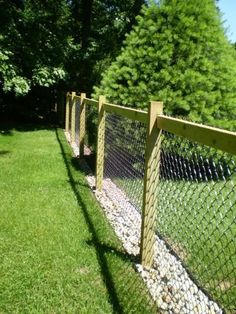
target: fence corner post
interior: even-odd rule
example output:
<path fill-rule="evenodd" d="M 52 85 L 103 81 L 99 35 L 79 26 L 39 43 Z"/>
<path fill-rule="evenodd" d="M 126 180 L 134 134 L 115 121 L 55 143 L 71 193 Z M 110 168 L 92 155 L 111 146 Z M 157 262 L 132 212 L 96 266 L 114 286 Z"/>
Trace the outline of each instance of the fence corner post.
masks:
<path fill-rule="evenodd" d="M 75 95 L 76 97 L 76 92 L 72 92 L 72 100 L 71 117 L 71 142 L 74 143 L 75 141 L 76 125 L 76 102 Z"/>
<path fill-rule="evenodd" d="M 149 107 L 148 112 L 147 135 L 145 157 L 144 191 L 143 192 L 142 220 L 141 231 L 141 243 L 140 250 L 141 262 L 142 266 L 147 267 L 152 267 L 154 260 L 155 232 L 156 226 L 157 210 L 156 206 L 157 202 L 157 189 L 159 178 L 160 155 L 161 141 L 161 130 L 157 126 L 157 116 L 163 113 L 163 103 L 159 102 L 151 101 Z"/>
<path fill-rule="evenodd" d="M 86 93 L 81 93 L 80 103 L 79 116 L 79 154 L 80 158 L 83 158 L 84 154 L 85 137 L 86 121 L 86 106 L 84 100 L 85 97 L 86 99 Z"/>
<path fill-rule="evenodd" d="M 99 96 L 98 111 L 98 121 L 97 142 L 97 146 L 96 167 L 96 189 L 101 192 L 102 186 L 104 168 L 104 154 L 105 134 L 105 113 L 104 104 L 106 100 L 105 96 L 100 95 L 102 96 Z"/>
<path fill-rule="evenodd" d="M 69 132 L 69 123 L 70 117 L 69 119 L 70 109 L 70 96 L 68 91 L 66 94 L 66 107 L 65 122 L 65 131 L 68 132 Z"/>

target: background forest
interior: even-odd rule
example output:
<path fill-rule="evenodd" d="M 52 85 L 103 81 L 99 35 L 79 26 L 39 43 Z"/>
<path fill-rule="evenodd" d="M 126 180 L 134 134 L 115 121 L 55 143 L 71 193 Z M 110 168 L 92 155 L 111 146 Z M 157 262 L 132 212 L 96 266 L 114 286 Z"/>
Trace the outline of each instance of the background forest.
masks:
<path fill-rule="evenodd" d="M 108 100 L 145 109 L 150 98 L 164 101 L 166 113 L 178 116 L 186 116 L 190 119 L 235 130 L 236 86 L 236 60 L 235 45 L 230 43 L 226 37 L 216 0 L 190 1 L 162 0 L 158 2 L 139 0 L 124 1 L 120 0 L 60 0 L 56 1 L 22 0 L 0 1 L 0 111 L 31 118 L 44 117 L 50 118 L 52 106 L 60 93 L 69 90 L 85 91 L 89 95 L 94 92 L 95 98 L 99 93 L 107 94 Z"/>

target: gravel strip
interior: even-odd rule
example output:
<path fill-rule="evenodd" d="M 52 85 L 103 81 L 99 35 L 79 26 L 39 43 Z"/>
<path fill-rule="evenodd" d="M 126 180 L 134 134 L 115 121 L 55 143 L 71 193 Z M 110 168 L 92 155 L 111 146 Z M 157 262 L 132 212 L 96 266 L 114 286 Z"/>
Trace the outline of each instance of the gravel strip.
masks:
<path fill-rule="evenodd" d="M 150 269 L 144 268 L 140 264 L 136 264 L 136 270 L 140 273 L 157 305 L 158 309 L 163 313 L 168 314 L 220 314 L 223 312 L 216 303 L 210 300 L 207 295 L 203 293 L 191 279 L 181 263 L 170 251 L 163 240 L 156 236 L 155 250 L 154 267 Z M 96 197 L 100 203 L 110 223 L 113 227 L 117 235 L 121 241 L 128 254 L 137 256 L 139 254 L 141 227 L 141 216 L 139 212 L 126 196 L 123 191 L 116 186 L 109 178 L 104 178 L 103 183 L 103 190 L 100 192 L 94 189 L 95 185 L 95 177 L 90 173 L 86 178 Z M 79 153 L 78 148 L 74 143 L 72 146 L 76 157 Z M 66 134 L 68 142 L 71 138 Z M 89 149 L 85 152 L 89 153 Z"/>

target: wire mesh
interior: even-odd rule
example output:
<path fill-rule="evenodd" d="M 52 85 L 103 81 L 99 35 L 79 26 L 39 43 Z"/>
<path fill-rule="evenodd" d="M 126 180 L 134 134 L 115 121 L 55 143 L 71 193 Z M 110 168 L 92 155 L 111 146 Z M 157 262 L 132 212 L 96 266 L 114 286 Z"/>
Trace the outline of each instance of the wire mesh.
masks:
<path fill-rule="evenodd" d="M 235 191 L 236 179 L 236 158 L 228 154 L 190 141 L 163 131 L 160 170 L 160 179 L 158 191 L 158 210 L 157 232 L 165 241 L 181 260 L 197 282 L 199 286 L 203 287 L 210 295 L 215 300 L 229 313 L 235 313 L 236 305 L 236 229 L 235 221 L 236 197 Z M 203 308 L 199 308 L 199 313 L 205 313 Z M 170 292 L 170 297 L 174 296 Z"/>
<path fill-rule="evenodd" d="M 235 283 L 236 273 L 236 247 L 235 240 L 236 236 L 235 217 L 236 200 L 235 191 L 236 174 L 235 157 L 208 147 L 204 145 L 197 144 L 185 139 L 167 132 L 163 132 L 161 149 L 160 178 L 158 193 L 157 233 L 188 271 L 189 275 L 201 290 L 205 291 L 209 298 L 215 301 L 229 313 L 233 313 L 236 307 L 235 303 L 236 297 Z M 107 114 L 106 120 L 105 169 L 105 176 L 109 178 L 124 191 L 132 203 L 140 210 L 142 205 L 145 142 L 146 138 L 144 125 L 113 114 Z M 208 313 L 210 302 L 207 307 L 203 300 L 192 308 L 188 307 L 188 313 Z M 173 291 L 180 290 L 170 289 L 169 297 L 175 299 L 175 304 L 181 304 L 181 300 L 176 299 Z M 187 308 L 180 307 L 179 313 Z"/>
<path fill-rule="evenodd" d="M 94 105 L 86 105 L 86 113 L 85 117 L 86 121 L 85 126 L 86 124 L 85 139 L 85 144 L 88 149 L 89 147 L 90 152 L 94 154 L 96 152 L 97 138 L 97 126 L 98 122 L 97 113 L 97 107 Z"/>
<path fill-rule="evenodd" d="M 77 99 L 75 101 L 75 142 L 78 146 L 79 136 L 79 123 L 80 107 L 80 101 L 81 100 Z"/>
<path fill-rule="evenodd" d="M 140 211 L 142 206 L 143 188 L 144 164 L 144 158 L 146 135 L 146 126 L 140 122 L 131 120 L 114 114 L 107 113 L 106 116 L 105 143 L 105 177 L 111 179 L 120 189 L 124 191 L 133 205 Z"/>
<path fill-rule="evenodd" d="M 69 117 L 68 122 L 68 128 L 70 136 L 71 136 L 72 122 L 72 97 L 70 97 L 69 100 L 69 106 L 68 115 L 69 113 L 68 119 Z"/>

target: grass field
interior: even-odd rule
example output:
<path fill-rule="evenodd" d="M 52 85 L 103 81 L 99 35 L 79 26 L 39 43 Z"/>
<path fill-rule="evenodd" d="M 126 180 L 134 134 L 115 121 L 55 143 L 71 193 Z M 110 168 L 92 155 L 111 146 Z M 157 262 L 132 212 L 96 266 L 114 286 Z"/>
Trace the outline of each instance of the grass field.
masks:
<path fill-rule="evenodd" d="M 130 257 L 126 255 L 88 187 L 83 174 L 72 158 L 62 130 L 27 127 L 18 129 L 1 130 L 0 137 L 0 243 L 0 313 L 155 313 L 156 311 L 141 279 L 135 271 Z"/>
<path fill-rule="evenodd" d="M 157 203 L 157 231 L 177 254 L 181 259 L 198 282 L 200 286 L 205 288 L 213 297 L 217 301 L 232 313 L 236 306 L 236 232 L 235 215 L 236 211 L 235 176 L 232 180 L 224 181 L 212 181 L 199 183 L 191 181 L 177 180 L 168 180 L 162 179 L 159 183 Z M 135 201 L 137 206 L 141 208 L 143 184 L 141 179 L 134 180 L 123 178 L 114 178 L 115 182 L 124 190 L 131 200 Z"/>

